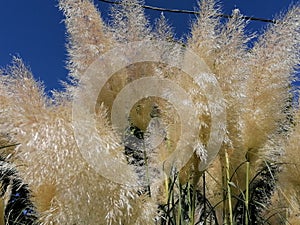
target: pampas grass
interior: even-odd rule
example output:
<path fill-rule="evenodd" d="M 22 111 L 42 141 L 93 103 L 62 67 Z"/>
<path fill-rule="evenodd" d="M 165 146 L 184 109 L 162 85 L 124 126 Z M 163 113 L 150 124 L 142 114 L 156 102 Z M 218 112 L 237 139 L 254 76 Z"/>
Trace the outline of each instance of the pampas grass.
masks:
<path fill-rule="evenodd" d="M 160 117 L 167 125 L 158 127 L 166 136 L 159 148 L 141 153 L 122 146 L 109 120 L 112 104 L 118 93 L 129 83 L 141 77 L 151 76 L 171 79 L 190 94 L 199 111 L 197 115 L 200 125 L 198 150 L 181 170 L 166 175 L 164 183 L 152 177 L 153 184 L 146 183 L 142 188 L 130 187 L 112 182 L 98 173 L 83 159 L 75 139 L 72 121 L 72 102 L 80 86 L 80 80 L 91 63 L 101 55 L 124 43 L 145 40 L 175 41 L 172 29 L 163 15 L 157 21 L 156 28 L 152 28 L 138 0 L 126 0 L 111 9 L 112 21 L 107 24 L 103 22 L 99 11 L 90 0 L 59 0 L 59 8 L 64 14 L 68 33 L 67 40 L 69 78 L 64 91 L 56 92 L 51 99 L 44 94 L 43 85 L 35 80 L 31 72 L 21 59 L 14 58 L 12 64 L 0 72 L 0 122 L 1 146 L 10 146 L 1 150 L 1 181 L 11 185 L 5 180 L 6 170 L 13 171 L 10 179 L 16 179 L 28 191 L 25 199 L 33 210 L 32 219 L 40 224 L 118 224 L 122 225 L 147 224 L 274 224 L 283 223 L 298 224 L 300 203 L 299 182 L 300 170 L 299 164 L 300 116 L 298 107 L 291 107 L 292 84 L 299 64 L 299 22 L 300 8 L 299 4 L 292 5 L 288 12 L 278 17 L 275 24 L 270 25 L 251 48 L 249 44 L 255 35 L 246 35 L 244 31 L 247 23 L 237 9 L 232 12 L 232 17 L 225 22 L 220 20 L 221 5 L 215 0 L 203 0 L 199 2 L 199 16 L 191 26 L 191 33 L 186 43 L 182 43 L 202 58 L 218 81 L 226 101 L 226 136 L 218 156 L 205 171 L 199 171 L 199 165 L 205 158 L 205 150 L 211 126 L 211 116 L 205 94 L 187 75 L 176 69 L 159 63 L 148 62 L 131 65 L 115 73 L 99 95 L 96 106 L 98 137 L 86 135 L 87 143 L 94 138 L 107 145 L 107 151 L 114 151 L 119 158 L 134 168 L 126 175 L 144 179 L 157 161 L 162 160 L 176 148 L 180 128 L 178 113 L 163 99 L 148 98 L 136 103 L 131 112 L 130 134 L 142 140 L 147 139 L 151 143 L 155 130 L 149 128 L 148 124 L 152 117 Z M 15 206 L 8 206 L 7 201 L 18 198 L 12 194 L 2 194 L 2 223 L 14 224 L 9 217 L 16 210 Z M 176 48 L 168 53 L 176 60 L 180 57 Z M 153 107 L 156 103 L 161 113 L 153 116 Z M 100 161 L 113 171 L 115 165 Z"/>

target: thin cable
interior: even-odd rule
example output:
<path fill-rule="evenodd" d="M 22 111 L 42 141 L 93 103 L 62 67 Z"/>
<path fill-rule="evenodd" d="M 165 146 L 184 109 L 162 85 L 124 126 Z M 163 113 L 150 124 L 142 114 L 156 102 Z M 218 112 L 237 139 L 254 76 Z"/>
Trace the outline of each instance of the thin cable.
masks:
<path fill-rule="evenodd" d="M 171 9 L 162 8 L 153 6 L 145 5 L 141 5 L 142 8 L 158 11 L 165 12 L 177 13 L 188 14 L 199 15 L 199 12 L 187 10 Z M 260 18 L 245 16 L 241 16 L 242 19 L 256 21 L 271 23 L 277 23 L 275 22 L 277 21 L 268 19 Z M 101 2 L 105 2 L 105 3 L 121 5 L 123 3 L 119 1 L 102 0 L 98 0 Z M 222 14 L 220 14 L 216 16 L 218 16 L 224 18 L 232 18 L 232 15 Z M 132 4 L 130 5 L 134 5 L 136 4 Z"/>

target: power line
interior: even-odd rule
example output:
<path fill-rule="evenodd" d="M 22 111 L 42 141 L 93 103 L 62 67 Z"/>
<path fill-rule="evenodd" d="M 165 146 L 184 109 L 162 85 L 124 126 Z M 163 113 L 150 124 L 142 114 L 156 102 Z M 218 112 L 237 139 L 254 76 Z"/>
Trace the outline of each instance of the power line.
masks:
<path fill-rule="evenodd" d="M 156 11 L 167 12 L 175 13 L 188 14 L 199 15 L 199 12 L 187 10 L 171 9 L 162 8 L 153 6 L 145 5 L 141 5 L 142 8 L 148 9 Z M 242 19 L 256 21 L 264 22 L 269 23 L 277 23 L 275 22 L 277 21 L 268 19 L 260 18 L 245 16 L 241 16 Z M 122 2 L 118 1 L 102 0 L 98 0 L 101 2 L 103 2 L 111 4 L 115 4 L 119 5 L 123 4 Z M 232 18 L 232 15 L 224 14 L 220 14 L 216 16 L 218 16 L 224 18 Z M 134 5 L 133 3 L 132 5 Z"/>

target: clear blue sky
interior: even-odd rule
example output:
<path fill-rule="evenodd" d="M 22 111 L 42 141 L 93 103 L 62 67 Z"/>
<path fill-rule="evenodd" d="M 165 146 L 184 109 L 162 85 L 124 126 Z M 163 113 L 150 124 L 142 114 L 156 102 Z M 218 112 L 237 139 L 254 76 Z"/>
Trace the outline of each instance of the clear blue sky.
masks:
<path fill-rule="evenodd" d="M 29 0 L 25 1 L 15 0 L 1 0 L 0 5 L 0 67 L 2 68 L 10 63 L 13 55 L 19 55 L 31 69 L 36 79 L 43 81 L 46 87 L 46 91 L 54 89 L 60 88 L 59 80 L 66 80 L 67 72 L 65 68 L 66 53 L 65 48 L 65 41 L 66 33 L 64 25 L 62 22 L 63 16 L 57 7 L 57 1 L 53 0 Z M 223 0 L 223 12 L 229 15 L 234 8 L 239 8 L 244 15 L 271 19 L 282 11 L 286 10 L 293 0 Z M 195 19 L 195 15 L 165 13 L 165 15 L 173 26 L 177 37 L 188 34 L 191 21 Z M 193 10 L 197 5 L 197 0 L 146 0 L 146 4 L 160 7 Z M 261 32 L 266 23 L 258 22 L 251 22 L 247 29 L 250 31 L 256 31 Z M 109 4 L 100 2 L 95 0 L 105 20 L 107 20 L 107 15 Z M 160 16 L 160 12 L 145 10 L 151 21 Z"/>

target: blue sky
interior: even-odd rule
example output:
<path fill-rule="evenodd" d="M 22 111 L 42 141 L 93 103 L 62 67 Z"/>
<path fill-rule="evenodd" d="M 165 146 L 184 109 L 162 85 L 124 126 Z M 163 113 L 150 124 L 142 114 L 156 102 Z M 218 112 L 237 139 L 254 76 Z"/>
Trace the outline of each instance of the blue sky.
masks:
<path fill-rule="evenodd" d="M 59 80 L 65 80 L 68 72 L 65 68 L 66 60 L 65 41 L 66 33 L 63 21 L 63 16 L 57 7 L 57 1 L 53 0 L 29 0 L 25 1 L 13 0 L 0 1 L 0 67 L 3 68 L 11 62 L 12 56 L 19 55 L 31 69 L 36 79 L 44 82 L 47 92 L 52 89 L 57 89 L 61 88 Z M 293 0 L 229 0 L 223 0 L 222 4 L 224 13 L 229 14 L 235 8 L 239 8 L 243 15 L 271 19 L 288 8 Z M 177 37 L 188 35 L 191 22 L 195 19 L 195 15 L 164 13 L 174 28 Z M 197 5 L 197 0 L 146 0 L 146 4 L 159 7 L 194 10 Z M 251 22 L 247 28 L 248 32 L 255 31 L 260 32 L 268 24 L 261 22 Z M 100 2 L 95 0 L 105 20 L 107 19 L 109 4 Z M 160 15 L 160 12 L 145 10 L 151 22 Z"/>

